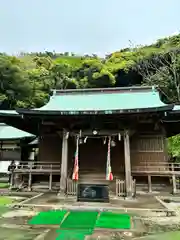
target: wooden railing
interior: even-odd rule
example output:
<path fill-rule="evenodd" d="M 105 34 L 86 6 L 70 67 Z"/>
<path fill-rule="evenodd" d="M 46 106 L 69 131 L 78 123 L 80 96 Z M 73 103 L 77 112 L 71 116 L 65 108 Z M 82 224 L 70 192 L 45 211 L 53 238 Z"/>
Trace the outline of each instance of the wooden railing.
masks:
<path fill-rule="evenodd" d="M 77 189 L 78 181 L 73 181 L 73 180 L 68 178 L 67 181 L 67 185 L 66 194 L 72 196 L 76 196 L 77 194 Z"/>
<path fill-rule="evenodd" d="M 35 172 L 42 173 L 47 173 L 51 172 L 56 173 L 54 172 L 60 173 L 61 163 L 53 162 L 38 162 L 28 161 L 26 162 L 22 162 L 16 166 L 16 168 L 14 172 L 19 173 L 28 172 L 37 173 Z"/>
<path fill-rule="evenodd" d="M 125 182 L 124 180 L 116 179 L 116 197 L 125 197 L 126 195 L 126 189 Z M 136 195 L 136 181 L 135 179 L 131 181 L 132 196 L 135 197 Z"/>

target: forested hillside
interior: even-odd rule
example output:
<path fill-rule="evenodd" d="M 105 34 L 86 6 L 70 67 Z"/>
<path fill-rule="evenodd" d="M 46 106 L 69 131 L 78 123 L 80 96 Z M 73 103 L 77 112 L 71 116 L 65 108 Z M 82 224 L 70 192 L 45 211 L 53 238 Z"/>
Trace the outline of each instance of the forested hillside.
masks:
<path fill-rule="evenodd" d="M 0 95 L 1 109 L 13 109 L 17 107 L 39 107 L 48 101 L 49 94 L 53 88 L 61 89 L 74 88 L 119 87 L 135 85 L 158 85 L 167 97 L 164 101 L 180 103 L 180 34 L 175 36 L 164 38 L 149 46 L 142 46 L 136 47 L 132 46 L 112 53 L 103 58 L 93 55 L 78 56 L 72 53 L 40 52 L 34 53 L 22 53 L 18 56 L 10 56 L 4 53 L 0 53 Z M 180 156 L 179 144 L 180 140 L 179 136 L 170 139 L 169 144 L 170 154 Z"/>
<path fill-rule="evenodd" d="M 0 53 L 0 91 L 1 109 L 12 109 L 16 107 L 39 107 L 45 103 L 48 99 L 51 88 L 61 88 L 65 89 L 69 88 L 110 87 L 118 87 L 143 84 L 150 85 L 159 85 L 164 92 L 169 98 L 170 101 L 176 102 L 180 101 L 180 40 L 180 35 L 175 36 L 158 40 L 157 42 L 149 46 L 131 47 L 126 49 L 122 49 L 109 55 L 104 58 L 100 58 L 96 55 L 88 56 L 81 56 L 71 53 L 39 52 L 37 53 L 22 53 L 18 56 L 9 56 L 4 53 Z"/>

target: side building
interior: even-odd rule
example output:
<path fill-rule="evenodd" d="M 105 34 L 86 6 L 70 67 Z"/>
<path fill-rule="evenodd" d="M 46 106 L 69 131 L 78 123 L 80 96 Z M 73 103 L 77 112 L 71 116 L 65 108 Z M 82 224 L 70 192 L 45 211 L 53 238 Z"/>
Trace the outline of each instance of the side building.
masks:
<path fill-rule="evenodd" d="M 24 148 L 27 148 L 29 142 L 31 142 L 35 137 L 35 136 L 27 132 L 18 129 L 8 125 L 4 123 L 0 123 L 0 174 L 7 174 L 7 170 L 10 163 L 10 162 L 14 160 L 17 164 L 21 162 L 23 157 Z"/>

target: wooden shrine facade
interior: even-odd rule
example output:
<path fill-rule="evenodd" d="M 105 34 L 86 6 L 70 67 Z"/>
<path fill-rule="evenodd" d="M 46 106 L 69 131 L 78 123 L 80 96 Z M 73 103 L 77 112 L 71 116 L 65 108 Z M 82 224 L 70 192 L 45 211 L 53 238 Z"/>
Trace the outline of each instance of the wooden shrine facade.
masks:
<path fill-rule="evenodd" d="M 172 176 L 172 169 L 168 160 L 166 141 L 166 136 L 171 136 L 170 125 L 173 125 L 174 114 L 172 114 L 174 107 L 172 104 L 166 104 L 161 101 L 160 94 L 156 88 L 150 87 L 134 87 L 130 88 L 95 89 L 77 90 L 71 90 L 55 91 L 47 104 L 39 109 L 21 109 L 11 112 L 1 111 L 0 115 L 3 121 L 18 128 L 39 136 L 39 148 L 38 161 L 37 165 L 44 165 L 40 168 L 32 169 L 29 179 L 30 184 L 32 180 L 32 174 L 36 175 L 37 180 L 41 179 L 41 174 L 50 174 L 50 188 L 53 181 L 59 181 L 61 193 L 67 190 L 67 180 L 72 178 L 73 171 L 75 160 L 77 138 L 78 136 L 78 152 L 79 182 L 91 182 L 98 183 L 106 181 L 107 160 L 108 146 L 108 140 L 110 137 L 110 160 L 111 168 L 114 180 L 119 179 L 125 180 L 126 191 L 127 195 L 132 195 L 132 178 L 138 176 Z M 30 172 L 29 170 L 18 169 L 17 172 Z M 113 184 L 110 184 L 114 190 Z M 177 133 L 179 128 L 176 129 Z M 150 184 L 150 178 L 148 178 Z"/>

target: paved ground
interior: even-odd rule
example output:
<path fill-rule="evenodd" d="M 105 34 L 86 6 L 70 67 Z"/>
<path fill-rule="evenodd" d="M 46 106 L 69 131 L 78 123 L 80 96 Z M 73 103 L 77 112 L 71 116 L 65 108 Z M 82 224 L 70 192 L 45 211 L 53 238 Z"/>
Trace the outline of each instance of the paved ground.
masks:
<path fill-rule="evenodd" d="M 25 235 L 26 231 L 30 234 L 28 239 L 35 240 L 30 236 L 34 236 L 34 237 L 48 229 L 51 229 L 43 239 L 46 240 L 52 239 L 56 239 L 57 236 L 56 229 L 52 228 L 48 226 L 41 226 L 42 229 L 36 229 L 37 225 L 32 228 L 32 226 L 28 225 L 28 220 L 37 213 L 38 209 L 31 210 L 33 209 L 25 208 L 27 209 L 17 209 L 19 210 L 7 209 L 2 214 L 0 220 L 0 229 L 1 233 L 0 236 L 0 240 L 2 239 L 1 236 L 2 235 L 3 239 L 11 240 L 9 233 L 17 238 L 14 239 L 26 239 L 22 237 Z M 93 238 L 101 240 L 118 239 L 118 235 L 124 236 L 124 239 L 133 239 L 130 234 L 134 235 L 144 233 L 142 232 L 147 232 L 151 225 L 153 226 L 152 228 L 157 225 L 161 227 L 165 227 L 172 224 L 175 226 L 180 225 L 179 218 L 175 217 L 163 217 L 151 216 L 151 212 L 146 212 L 148 219 L 145 225 L 141 220 L 133 220 L 133 228 L 135 231 L 130 232 L 132 233 L 125 232 L 103 231 L 105 230 L 99 231 L 95 231 L 91 237 L 91 238 L 87 236 L 85 240 L 89 240 Z M 119 201 L 118 205 L 121 206 L 130 207 L 134 206 L 140 208 L 145 208 L 149 207 L 156 208 L 163 207 L 158 203 L 153 196 L 144 195 L 139 197 L 135 200 L 127 201 L 123 200 Z M 60 199 L 53 193 L 47 193 L 37 199 L 32 200 L 37 204 L 44 203 L 55 204 L 60 201 L 66 201 Z M 77 203 L 74 199 L 69 199 L 69 203 L 76 205 Z M 84 203 L 84 206 L 89 205 L 97 205 L 97 203 Z M 157 229 L 157 232 L 163 230 L 161 229 Z M 164 195 L 167 196 L 167 193 Z M 83 205 L 83 203 L 80 204 Z"/>
<path fill-rule="evenodd" d="M 44 204 L 53 205 L 62 205 L 81 206 L 104 206 L 106 207 L 111 206 L 115 207 L 132 208 L 153 208 L 155 209 L 164 208 L 155 198 L 154 196 L 148 195 L 138 195 L 136 199 L 128 200 L 121 199 L 117 200 L 118 199 L 109 202 L 111 203 L 89 203 L 77 202 L 75 196 L 74 198 L 70 197 L 65 197 L 67 198 L 61 199 L 59 198 L 56 193 L 45 193 L 45 194 L 28 202 L 28 204 L 41 204 L 46 205 Z"/>

